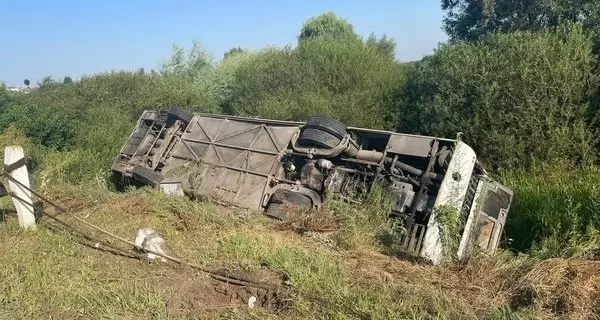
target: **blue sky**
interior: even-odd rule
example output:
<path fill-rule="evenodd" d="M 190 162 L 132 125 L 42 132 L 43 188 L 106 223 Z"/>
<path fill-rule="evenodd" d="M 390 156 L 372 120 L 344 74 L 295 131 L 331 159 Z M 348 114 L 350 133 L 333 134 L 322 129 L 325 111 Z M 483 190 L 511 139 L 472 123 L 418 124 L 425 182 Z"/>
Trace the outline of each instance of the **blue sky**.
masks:
<path fill-rule="evenodd" d="M 341 17 L 348 19 L 360 34 L 366 36 L 372 32 L 379 36 L 385 34 L 396 39 L 398 60 L 419 60 L 423 55 L 432 53 L 437 44 L 448 39 L 441 28 L 442 13 L 439 0 L 421 1 L 408 0 L 352 1 L 331 0 L 279 1 L 258 0 L 254 1 L 201 1 L 167 0 L 123 1 L 60 0 L 50 1 L 35 0 L 23 1 L 5 1 L 0 7 L 0 80 L 9 85 L 20 85 L 26 77 L 33 83 L 48 75 L 59 80 L 68 75 L 75 79 L 82 75 L 120 69 L 134 70 L 143 67 L 148 70 L 154 68 L 170 54 L 174 42 L 188 48 L 193 40 L 197 40 L 218 59 L 230 48 L 239 46 L 243 48 L 258 49 L 266 45 L 294 45 L 301 26 L 310 17 L 333 10 Z"/>

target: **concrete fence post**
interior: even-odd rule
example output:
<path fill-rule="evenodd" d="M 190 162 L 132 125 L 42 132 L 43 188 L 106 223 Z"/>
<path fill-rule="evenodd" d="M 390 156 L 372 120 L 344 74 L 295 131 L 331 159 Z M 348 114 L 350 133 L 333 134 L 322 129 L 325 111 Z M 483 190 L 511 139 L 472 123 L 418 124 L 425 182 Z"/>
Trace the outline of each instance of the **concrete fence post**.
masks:
<path fill-rule="evenodd" d="M 8 189 L 16 195 L 12 199 L 17 212 L 19 223 L 22 228 L 36 229 L 36 224 L 35 220 L 34 209 L 31 192 L 15 182 L 11 180 L 8 180 Z M 30 188 L 30 184 L 27 167 L 25 161 L 23 148 L 20 146 L 7 146 L 5 149 L 4 161 L 5 171 L 10 174 L 13 178 L 21 183 L 28 188 Z"/>

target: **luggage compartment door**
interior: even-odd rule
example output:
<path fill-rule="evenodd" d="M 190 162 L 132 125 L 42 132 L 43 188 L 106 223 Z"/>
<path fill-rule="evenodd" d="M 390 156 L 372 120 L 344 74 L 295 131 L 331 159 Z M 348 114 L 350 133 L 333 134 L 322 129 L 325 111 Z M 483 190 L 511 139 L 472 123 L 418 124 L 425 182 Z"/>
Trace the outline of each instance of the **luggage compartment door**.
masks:
<path fill-rule="evenodd" d="M 295 133 L 299 130 L 299 126 L 251 119 L 246 120 L 242 119 L 217 118 L 196 115 L 191 120 L 163 171 L 175 170 L 185 163 L 187 180 L 196 197 L 205 197 L 218 202 L 234 204 L 243 207 L 260 210 L 263 195 L 272 175 L 276 169 L 284 152 Z"/>

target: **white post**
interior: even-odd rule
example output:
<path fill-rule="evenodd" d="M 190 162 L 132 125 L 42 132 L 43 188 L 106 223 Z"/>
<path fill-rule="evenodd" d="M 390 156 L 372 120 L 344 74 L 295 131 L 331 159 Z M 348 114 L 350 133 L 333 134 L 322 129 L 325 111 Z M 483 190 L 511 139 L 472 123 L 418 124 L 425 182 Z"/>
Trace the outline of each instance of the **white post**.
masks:
<path fill-rule="evenodd" d="M 31 192 L 15 182 L 8 179 L 8 189 L 13 192 L 16 197 L 12 198 L 17 212 L 19 223 L 22 228 L 27 228 L 36 229 L 34 210 L 33 203 L 31 196 Z M 30 188 L 28 172 L 24 159 L 24 152 L 22 146 L 7 146 L 5 149 L 5 153 L 4 160 L 5 170 L 9 167 L 7 172 L 16 180 L 18 181 L 28 188 Z"/>

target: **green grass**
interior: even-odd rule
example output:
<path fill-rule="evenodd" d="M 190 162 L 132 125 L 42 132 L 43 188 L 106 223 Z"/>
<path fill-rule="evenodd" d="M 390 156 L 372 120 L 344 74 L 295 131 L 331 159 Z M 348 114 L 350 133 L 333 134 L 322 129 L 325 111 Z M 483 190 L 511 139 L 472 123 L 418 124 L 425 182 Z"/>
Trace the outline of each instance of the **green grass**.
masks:
<path fill-rule="evenodd" d="M 515 192 L 515 199 L 507 223 L 507 237 L 512 238 L 513 242 L 510 247 L 517 250 L 527 252 L 544 258 L 582 256 L 589 255 L 595 249 L 600 247 L 600 184 L 600 169 L 596 168 L 579 169 L 570 167 L 558 166 L 543 166 L 533 171 L 527 172 L 506 172 L 501 175 L 501 180 Z"/>
<path fill-rule="evenodd" d="M 50 318 L 63 319 L 86 318 L 146 318 L 161 317 L 165 315 L 160 290 L 152 286 L 145 273 L 143 265 L 117 259 L 103 259 L 95 254 L 91 254 L 71 239 L 44 229 L 26 233 L 2 228 L 2 250 L 0 274 L 0 290 L 2 294 L 0 300 L 0 319 L 29 319 Z"/>
<path fill-rule="evenodd" d="M 355 206 L 354 211 L 343 210 L 351 207 L 337 202 L 330 208 L 334 214 L 344 212 L 348 215 L 339 221 L 338 231 L 324 235 L 335 239 L 355 239 L 342 245 L 326 246 L 308 235 L 282 229 L 257 213 L 171 197 L 147 189 L 131 190 L 121 194 L 98 188 L 55 187 L 45 192 L 76 214 L 87 217 L 87 220 L 132 240 L 138 228 L 151 227 L 160 232 L 174 250 L 187 261 L 209 265 L 215 263 L 258 267 L 264 265 L 286 273 L 293 288 L 293 309 L 285 312 L 267 309 L 243 310 L 223 310 L 219 314 L 221 318 L 269 318 L 269 319 L 539 319 L 550 318 L 547 312 L 533 305 L 522 309 L 510 308 L 511 287 L 536 265 L 536 259 L 518 258 L 504 252 L 493 258 L 478 258 L 465 267 L 450 265 L 430 267 L 385 255 L 385 244 L 372 235 L 357 236 L 387 226 L 372 218 L 373 223 L 360 225 L 357 221 L 366 221 L 370 213 L 367 207 Z M 10 212 L 11 202 L 3 201 L 2 208 L 9 213 L 0 225 L 0 318 L 11 319 L 60 318 L 169 319 L 167 303 L 178 287 L 166 288 L 160 284 L 167 278 L 173 281 L 201 281 L 201 280 L 181 280 L 182 274 L 167 264 L 149 264 L 82 246 L 75 237 L 43 228 L 32 232 L 19 231 L 15 217 Z M 196 279 L 198 275 L 183 273 L 183 279 Z"/>
<path fill-rule="evenodd" d="M 532 172 L 503 172 L 499 178 L 515 191 L 515 201 L 508 218 L 507 235 L 515 240 L 493 258 L 479 257 L 463 267 L 450 263 L 435 268 L 401 259 L 396 249 L 399 232 L 396 225 L 385 219 L 390 206 L 379 191 L 361 205 L 349 204 L 339 200 L 328 201 L 323 212 L 305 218 L 305 226 L 326 227 L 327 232 L 297 229 L 275 224 L 256 212 L 230 208 L 169 196 L 147 189 L 132 189 L 122 193 L 112 192 L 106 172 L 88 170 L 105 166 L 96 162 L 92 151 L 61 151 L 31 149 L 17 132 L 0 136 L 0 143 L 5 145 L 17 140 L 40 159 L 33 181 L 50 197 L 72 212 L 131 241 L 139 228 L 150 227 L 158 231 L 184 260 L 204 265 L 219 264 L 256 267 L 265 265 L 286 273 L 293 288 L 292 311 L 228 309 L 218 312 L 221 318 L 319 319 L 551 319 L 553 315 L 541 300 L 516 309 L 511 301 L 516 289 L 530 272 L 545 274 L 546 270 L 536 271 L 542 259 L 553 257 L 588 257 L 599 245 L 600 177 L 598 169 L 541 168 Z M 203 282 L 201 274 L 184 272 L 163 264 L 148 264 L 84 246 L 73 236 L 41 227 L 35 232 L 20 231 L 10 203 L 5 197 L 0 203 L 3 220 L 0 224 L 0 319 L 58 318 L 63 319 L 126 319 L 171 318 L 167 304 L 179 288 L 178 281 L 193 286 Z M 587 273 L 583 269 L 568 293 L 589 305 L 586 312 L 590 311 L 596 301 L 575 290 L 589 285 L 581 277 Z M 548 276 L 535 285 L 551 289 L 544 299 L 551 300 L 565 290 L 558 285 L 562 282 Z M 193 309 L 179 318 L 194 318 L 199 310 Z M 175 286 L 164 287 L 164 279 L 177 282 Z M 528 253 L 517 256 L 510 252 L 515 250 Z M 570 311 L 575 317 L 584 311 Z M 589 291 L 600 293 L 600 288 Z"/>

